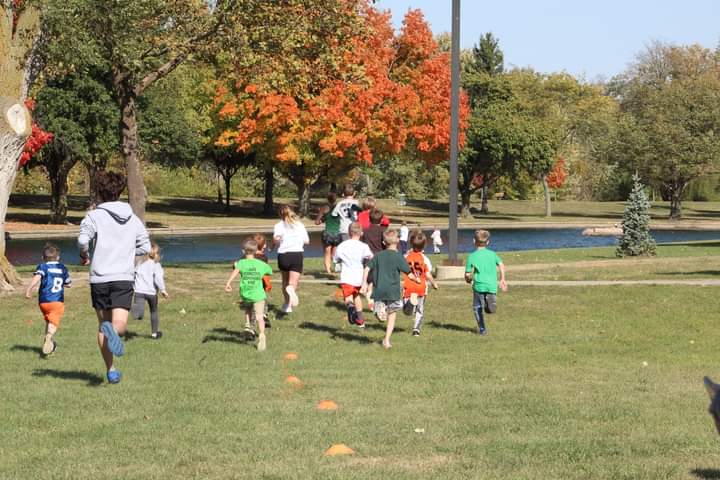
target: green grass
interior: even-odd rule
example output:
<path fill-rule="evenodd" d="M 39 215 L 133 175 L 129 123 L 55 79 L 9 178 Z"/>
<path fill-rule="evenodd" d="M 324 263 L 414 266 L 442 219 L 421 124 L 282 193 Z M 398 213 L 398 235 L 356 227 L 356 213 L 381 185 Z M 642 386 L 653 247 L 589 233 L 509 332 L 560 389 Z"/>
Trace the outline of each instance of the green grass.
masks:
<path fill-rule="evenodd" d="M 720 454 L 700 378 L 706 374 L 717 374 L 717 290 L 683 287 L 515 288 L 499 298 L 499 312 L 489 321 L 490 335 L 484 339 L 474 334 L 467 288 L 446 286 L 430 297 L 423 336 L 411 338 L 408 319 L 401 317 L 391 352 L 379 347 L 382 328 L 372 321 L 366 332 L 351 329 L 333 302 L 333 286 L 305 285 L 301 291 L 302 303 L 290 319 L 276 321 L 268 337 L 268 351 L 260 355 L 237 334 L 242 327 L 232 295 L 221 293 L 226 271 L 207 265 L 189 275 L 188 269 L 167 269 L 172 300 L 161 304 L 161 323 L 166 335 L 160 342 L 150 341 L 148 322 L 132 322 L 127 356 L 117 361 L 125 376 L 120 386 L 107 385 L 94 337 L 96 327 L 86 285 L 68 291 L 66 318 L 58 335 L 59 351 L 49 359 L 38 358 L 43 323 L 34 301 L 16 295 L 3 297 L 0 313 L 1 416 L 0 429 L 0 478 L 230 478 L 373 479 L 377 478 L 580 479 L 673 479 L 716 478 Z M 332 443 L 345 443 L 357 451 L 356 456 L 328 458 L 322 454 Z M 317 412 L 314 407 L 322 399 L 332 399 L 341 406 L 338 412 Z M 306 386 L 296 391 L 283 382 L 288 373 L 299 377 Z M 283 362 L 283 353 L 297 351 L 299 361 Z M 274 290 L 271 300 L 277 305 L 279 293 Z"/>
<path fill-rule="evenodd" d="M 231 210 L 227 212 L 211 198 L 149 197 L 146 218 L 149 226 L 181 228 L 262 227 L 269 228 L 277 221 L 275 215 L 267 216 L 262 215 L 262 198 L 237 198 L 233 200 Z M 624 202 L 591 202 L 565 201 L 553 202 L 553 217 L 544 217 L 543 201 L 490 201 L 490 213 L 485 215 L 478 213 L 479 204 L 473 204 L 474 217 L 460 220 L 466 224 L 490 226 L 495 225 L 521 225 L 525 223 L 562 224 L 568 223 L 584 225 L 619 223 L 624 207 Z M 428 226 L 448 224 L 448 204 L 446 200 L 409 200 L 406 206 L 400 207 L 396 199 L 380 199 L 377 205 L 396 222 L 403 220 Z M 12 196 L 7 218 L 11 229 L 30 229 L 34 225 L 47 225 L 50 201 L 48 196 L 16 194 Z M 717 223 L 720 218 L 720 202 L 684 202 L 684 220 L 691 222 Z M 71 196 L 69 200 L 69 221 L 77 225 L 84 215 L 87 204 L 87 197 Z M 670 205 L 666 202 L 656 202 L 651 211 L 655 225 L 666 224 Z M 277 198 L 275 202 L 294 202 L 294 199 Z M 323 199 L 313 200 L 314 209 L 323 203 Z"/>

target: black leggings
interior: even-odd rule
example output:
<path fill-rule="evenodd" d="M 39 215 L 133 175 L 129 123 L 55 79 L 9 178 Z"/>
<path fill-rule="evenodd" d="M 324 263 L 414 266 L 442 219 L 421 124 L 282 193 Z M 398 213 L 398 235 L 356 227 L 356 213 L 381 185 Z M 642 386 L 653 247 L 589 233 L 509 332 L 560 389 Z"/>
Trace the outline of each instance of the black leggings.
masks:
<path fill-rule="evenodd" d="M 151 329 L 152 333 L 157 333 L 159 329 L 158 302 L 158 295 L 150 295 L 139 293 L 135 293 L 135 295 L 132 307 L 132 315 L 137 320 L 143 320 L 145 305 L 146 300 L 150 308 L 151 320 Z"/>

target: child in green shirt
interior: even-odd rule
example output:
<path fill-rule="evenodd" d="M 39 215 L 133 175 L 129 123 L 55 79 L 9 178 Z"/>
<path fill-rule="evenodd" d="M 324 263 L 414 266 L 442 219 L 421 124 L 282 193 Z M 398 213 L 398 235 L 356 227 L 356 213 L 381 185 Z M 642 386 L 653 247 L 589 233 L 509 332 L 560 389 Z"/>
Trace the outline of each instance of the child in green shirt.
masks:
<path fill-rule="evenodd" d="M 490 241 L 490 233 L 485 230 L 475 230 L 474 235 L 474 242 L 477 249 L 467 257 L 465 279 L 467 283 L 472 283 L 473 291 L 473 310 L 479 329 L 480 335 L 487 335 L 487 330 L 484 320 L 484 313 L 491 314 L 496 312 L 496 296 L 498 288 L 497 271 L 501 272 L 499 286 L 502 291 L 507 291 L 507 286 L 505 278 L 505 267 L 499 256 L 493 251 L 487 248 Z"/>
<path fill-rule="evenodd" d="M 401 273 L 406 273 L 412 281 L 417 281 L 404 257 L 398 250 L 399 234 L 396 229 L 387 229 L 383 234 L 383 240 L 387 248 L 373 257 L 364 269 L 363 284 L 361 293 L 366 294 L 368 287 L 368 276 L 371 270 L 373 274 L 372 282 L 374 286 L 372 297 L 374 301 L 374 310 L 380 320 L 387 320 L 386 334 L 382 344 L 385 349 L 391 348 L 390 340 L 392 335 L 397 314 L 403 307 L 401 277 Z"/>
<path fill-rule="evenodd" d="M 225 287 L 225 292 L 232 292 L 231 282 L 239 275 L 240 279 L 240 288 L 241 308 L 245 311 L 246 322 L 250 321 L 254 313 L 259 329 L 259 334 L 257 346 L 257 351 L 264 351 L 266 347 L 264 312 L 267 297 L 264 287 L 263 278 L 272 274 L 272 268 L 266 263 L 254 257 L 258 250 L 258 242 L 250 236 L 243 244 L 244 258 L 237 261 Z"/>

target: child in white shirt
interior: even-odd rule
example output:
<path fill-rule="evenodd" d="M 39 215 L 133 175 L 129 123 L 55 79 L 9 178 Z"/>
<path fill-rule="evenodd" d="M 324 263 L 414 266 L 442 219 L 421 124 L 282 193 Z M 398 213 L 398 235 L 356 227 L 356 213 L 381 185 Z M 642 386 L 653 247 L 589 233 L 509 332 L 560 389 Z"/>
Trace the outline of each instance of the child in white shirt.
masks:
<path fill-rule="evenodd" d="M 165 298 L 169 298 L 164 281 L 164 272 L 160 262 L 160 250 L 158 245 L 153 242 L 150 253 L 143 257 L 136 267 L 134 288 L 135 292 L 132 308 L 133 317 L 137 320 L 142 320 L 144 315 L 145 302 L 149 304 L 151 319 L 151 339 L 159 339 L 163 336 L 159 328 L 158 301 L 158 291 Z"/>
<path fill-rule="evenodd" d="M 350 239 L 343 242 L 338 246 L 334 258 L 335 262 L 342 266 L 340 282 L 347 310 L 348 322 L 364 329 L 363 304 L 360 293 L 363 283 L 363 276 L 365 265 L 373 256 L 369 246 L 360 240 L 363 232 L 362 226 L 357 222 L 351 224 L 349 228 Z"/>

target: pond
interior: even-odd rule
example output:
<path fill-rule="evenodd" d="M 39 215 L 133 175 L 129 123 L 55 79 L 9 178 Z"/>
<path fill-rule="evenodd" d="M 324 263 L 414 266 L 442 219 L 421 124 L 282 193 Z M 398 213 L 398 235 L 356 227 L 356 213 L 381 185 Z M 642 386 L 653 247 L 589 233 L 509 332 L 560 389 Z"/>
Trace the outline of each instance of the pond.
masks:
<path fill-rule="evenodd" d="M 582 229 L 567 228 L 565 229 L 492 229 L 491 247 L 498 252 L 545 249 L 593 247 L 616 245 L 615 237 L 590 237 L 581 235 Z M 242 240 L 248 235 L 242 234 L 235 235 L 177 236 L 163 236 L 156 238 L 163 251 L 163 262 L 170 263 L 229 262 L 240 257 Z M 12 240 L 7 243 L 7 257 L 15 265 L 35 264 L 39 262 L 44 241 L 35 239 Z M 720 240 L 720 231 L 696 230 L 653 230 L 653 235 L 658 243 L 716 240 Z M 77 263 L 75 239 L 58 239 L 52 241 L 64 251 L 63 262 L 70 264 Z M 473 250 L 472 239 L 473 229 L 460 229 L 459 234 L 459 251 L 463 253 Z M 306 248 L 306 257 L 318 257 L 322 255 L 322 250 L 319 232 L 312 232 L 310 246 Z M 447 232 L 443 230 L 443 241 L 442 254 L 447 252 Z M 432 252 L 432 247 L 429 243 L 426 252 Z M 275 252 L 270 252 L 270 258 L 276 258 Z M 429 238 L 431 232 L 425 231 Z"/>

